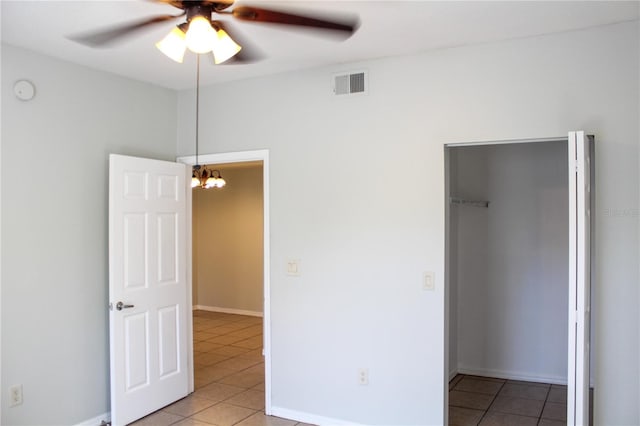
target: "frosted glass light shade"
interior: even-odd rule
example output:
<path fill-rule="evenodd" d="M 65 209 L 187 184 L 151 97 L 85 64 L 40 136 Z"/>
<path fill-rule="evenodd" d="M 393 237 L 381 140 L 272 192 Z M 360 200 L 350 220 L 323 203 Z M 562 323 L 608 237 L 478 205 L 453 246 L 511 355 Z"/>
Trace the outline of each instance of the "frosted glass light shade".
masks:
<path fill-rule="evenodd" d="M 207 53 L 213 50 L 216 33 L 214 29 L 213 29 L 209 20 L 202 16 L 196 16 L 190 21 L 186 36 L 186 46 L 195 53 Z"/>
<path fill-rule="evenodd" d="M 200 185 L 200 180 L 195 175 L 192 175 L 191 187 L 194 188 Z"/>
<path fill-rule="evenodd" d="M 213 51 L 214 61 L 216 65 L 222 63 L 226 61 L 237 54 L 241 50 L 241 46 L 236 43 L 223 29 L 219 29 L 216 33 L 215 41 L 213 45 Z"/>
<path fill-rule="evenodd" d="M 212 176 L 209 176 L 206 181 L 205 184 L 205 188 L 207 189 L 211 188 L 215 186 L 215 180 L 217 179 Z"/>
<path fill-rule="evenodd" d="M 216 179 L 215 177 L 215 181 L 213 185 L 213 186 L 217 188 L 221 188 L 225 186 L 226 185 L 226 181 L 221 177 L 217 177 Z"/>
<path fill-rule="evenodd" d="M 173 60 L 182 64 L 186 48 L 185 33 L 180 28 L 176 27 L 160 41 L 156 43 L 156 47 L 164 54 Z"/>

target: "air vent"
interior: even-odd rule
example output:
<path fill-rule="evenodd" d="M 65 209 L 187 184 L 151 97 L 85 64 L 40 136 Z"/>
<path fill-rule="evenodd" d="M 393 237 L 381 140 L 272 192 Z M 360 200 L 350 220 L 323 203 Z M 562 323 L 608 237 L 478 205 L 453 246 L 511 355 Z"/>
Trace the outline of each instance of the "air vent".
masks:
<path fill-rule="evenodd" d="M 367 92 L 367 74 L 363 71 L 358 72 L 335 74 L 333 77 L 333 91 L 335 95 L 348 95 L 363 94 Z"/>

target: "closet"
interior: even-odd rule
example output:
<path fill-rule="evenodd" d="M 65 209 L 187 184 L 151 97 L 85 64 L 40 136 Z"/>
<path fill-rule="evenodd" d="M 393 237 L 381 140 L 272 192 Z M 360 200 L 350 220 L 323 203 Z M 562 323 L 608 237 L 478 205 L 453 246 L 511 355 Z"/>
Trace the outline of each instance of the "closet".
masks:
<path fill-rule="evenodd" d="M 449 344 L 449 378 L 457 373 L 560 384 L 567 384 L 567 373 L 569 249 L 569 200 L 567 140 L 545 142 L 458 146 L 448 147 L 448 208 Z"/>

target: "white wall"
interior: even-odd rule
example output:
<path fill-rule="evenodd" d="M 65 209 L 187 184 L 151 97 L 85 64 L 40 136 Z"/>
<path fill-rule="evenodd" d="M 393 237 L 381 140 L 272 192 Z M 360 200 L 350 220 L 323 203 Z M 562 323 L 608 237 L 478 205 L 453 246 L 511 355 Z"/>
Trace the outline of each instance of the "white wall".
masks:
<path fill-rule="evenodd" d="M 73 425 L 109 412 L 107 223 L 108 153 L 114 153 L 164 159 L 175 159 L 176 96 L 174 92 L 62 62 L 7 45 L 2 45 L 2 331 L 2 425 Z M 13 83 L 19 79 L 28 79 L 36 85 L 36 97 L 30 102 L 21 102 L 13 96 Z M 23 384 L 24 404 L 9 409 L 8 387 Z"/>
<path fill-rule="evenodd" d="M 261 165 L 245 166 L 240 165 L 226 166 L 209 166 L 220 171 L 228 184 L 224 188 L 207 190 L 197 189 L 193 190 L 193 285 L 196 289 L 194 304 L 209 309 L 222 309 L 255 314 L 262 314 L 263 308 L 263 170 Z"/>
<path fill-rule="evenodd" d="M 457 362 L 459 371 L 464 373 L 560 383 L 566 383 L 567 368 L 568 246 L 568 221 L 567 142 L 538 143 L 452 148 L 457 153 L 457 179 L 451 193 L 473 200 L 489 200 L 489 208 L 452 205 L 452 221 L 457 221 L 456 251 L 450 254 L 457 258 L 457 323 L 458 327 Z"/>
<path fill-rule="evenodd" d="M 637 22 L 565 34 L 468 47 L 280 75 L 204 89 L 201 153 L 270 148 L 271 182 L 273 405 L 294 412 L 372 424 L 442 424 L 444 391 L 444 186 L 443 143 L 563 135 L 570 129 L 585 129 L 597 135 L 597 165 L 596 384 L 596 424 L 639 425 L 639 320 L 638 216 L 639 112 L 639 35 Z M 175 96 L 170 92 L 2 46 L 2 402 L 6 405 L 8 385 L 24 383 L 25 404 L 18 409 L 2 406 L 2 424 L 73 424 L 108 410 L 106 208 L 107 154 L 111 152 L 168 159 L 174 154 Z M 366 96 L 336 100 L 328 92 L 332 72 L 363 67 L 370 71 L 371 92 Z M 178 155 L 193 154 L 193 93 L 178 94 Z M 27 77 L 39 87 L 36 100 L 21 104 L 11 96 L 13 80 Z M 302 258 L 302 277 L 289 278 L 283 273 L 285 258 Z M 420 290 L 424 270 L 436 271 L 436 292 Z M 369 367 L 370 386 L 356 385 L 358 367 Z M 45 181 L 23 179 L 27 162 L 30 170 L 44 170 Z M 77 172 L 93 177 L 90 183 L 77 182 Z"/>
<path fill-rule="evenodd" d="M 287 410 L 369 424 L 442 424 L 444 413 L 444 185 L 443 144 L 451 142 L 561 136 L 574 129 L 584 129 L 597 135 L 597 212 L 617 208 L 638 209 L 638 108 L 639 44 L 638 22 L 582 31 L 438 51 L 429 53 L 298 72 L 210 87 L 202 91 L 201 114 L 211 118 L 201 123 L 201 153 L 268 148 L 271 154 L 271 288 L 273 348 L 273 405 Z M 596 376 L 595 416 L 597 424 L 631 425 L 640 423 L 639 400 L 638 301 L 638 217 L 597 215 Z M 330 94 L 330 76 L 335 71 L 368 68 L 371 92 L 366 96 L 335 100 Z M 193 154 L 193 91 L 179 94 L 179 155 Z M 290 279 L 284 275 L 285 259 L 293 257 L 302 260 L 302 276 Z M 436 271 L 436 292 L 421 291 L 421 277 L 424 270 Z M 370 386 L 357 386 L 357 368 L 369 367 Z"/>

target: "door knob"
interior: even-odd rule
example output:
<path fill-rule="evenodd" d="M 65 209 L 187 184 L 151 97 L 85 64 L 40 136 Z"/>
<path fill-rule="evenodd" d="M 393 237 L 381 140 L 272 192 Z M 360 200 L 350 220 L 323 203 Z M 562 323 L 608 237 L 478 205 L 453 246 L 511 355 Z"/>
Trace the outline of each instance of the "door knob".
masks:
<path fill-rule="evenodd" d="M 116 308 L 119 312 L 120 311 L 124 309 L 133 308 L 134 306 L 135 305 L 125 304 L 121 301 L 119 301 L 118 303 L 117 301 Z"/>

